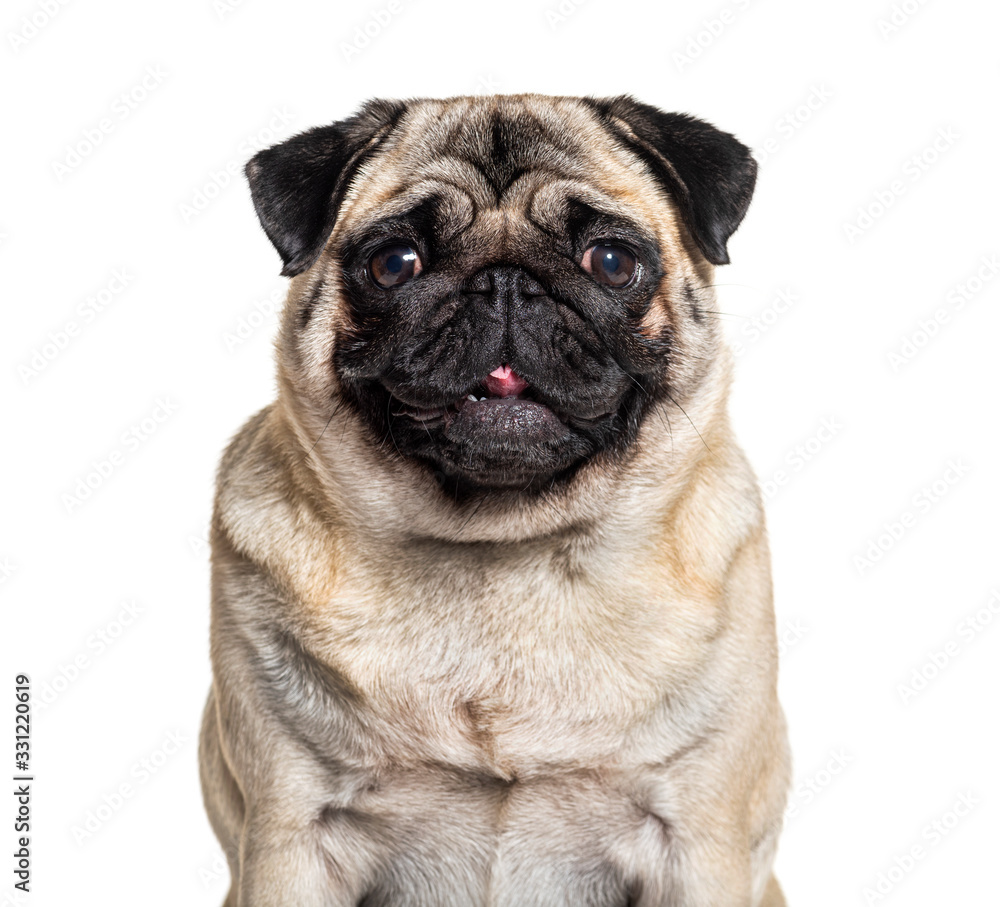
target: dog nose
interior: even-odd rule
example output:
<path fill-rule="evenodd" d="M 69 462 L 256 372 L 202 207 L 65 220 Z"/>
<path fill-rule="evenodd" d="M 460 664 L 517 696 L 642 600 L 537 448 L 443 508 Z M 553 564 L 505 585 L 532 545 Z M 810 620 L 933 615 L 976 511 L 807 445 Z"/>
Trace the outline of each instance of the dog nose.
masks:
<path fill-rule="evenodd" d="M 547 295 L 546 290 L 539 281 L 522 268 L 508 265 L 493 265 L 479 271 L 468 280 L 463 288 L 466 293 L 498 297 L 507 301 L 512 301 L 518 298 L 530 298 Z"/>

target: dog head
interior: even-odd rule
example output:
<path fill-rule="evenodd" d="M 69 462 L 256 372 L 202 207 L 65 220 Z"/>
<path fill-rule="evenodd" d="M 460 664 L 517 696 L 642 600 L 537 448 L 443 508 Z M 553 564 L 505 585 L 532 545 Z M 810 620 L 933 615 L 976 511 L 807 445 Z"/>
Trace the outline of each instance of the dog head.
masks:
<path fill-rule="evenodd" d="M 588 472 L 606 474 L 627 461 L 654 409 L 688 404 L 698 396 L 716 355 L 720 334 L 711 307 L 712 266 L 728 262 L 727 241 L 746 214 L 757 170 L 749 151 L 734 137 L 688 115 L 666 113 L 627 97 L 603 99 L 521 95 L 440 100 L 372 101 L 347 120 L 306 132 L 257 154 L 247 166 L 254 206 L 293 281 L 279 345 L 279 377 L 286 406 L 297 411 L 303 444 L 311 448 L 334 421 L 349 420 L 354 451 L 428 478 L 457 502 L 485 495 L 531 496 L 585 482 Z"/>

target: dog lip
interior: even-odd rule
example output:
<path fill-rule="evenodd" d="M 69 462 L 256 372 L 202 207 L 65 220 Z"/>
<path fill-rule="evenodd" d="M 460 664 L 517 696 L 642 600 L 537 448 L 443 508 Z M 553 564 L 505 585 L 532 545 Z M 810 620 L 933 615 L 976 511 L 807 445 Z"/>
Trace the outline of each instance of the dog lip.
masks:
<path fill-rule="evenodd" d="M 426 423 L 449 416 L 454 416 L 467 408 L 471 411 L 476 408 L 495 406 L 511 406 L 515 404 L 524 404 L 551 412 L 561 419 L 561 415 L 553 408 L 544 403 L 521 396 L 491 396 L 480 388 L 482 395 L 478 396 L 472 392 L 445 406 L 431 407 L 421 407 L 409 404 L 394 395 L 391 399 L 402 408 L 394 411 L 393 415 L 406 417 L 421 423 Z"/>
<path fill-rule="evenodd" d="M 582 414 L 560 408 L 544 398 L 537 398 L 534 394 L 513 396 L 491 396 L 485 387 L 481 386 L 445 405 L 425 406 L 411 403 L 390 392 L 391 398 L 395 406 L 391 412 L 394 416 L 407 418 L 426 427 L 450 422 L 468 407 L 470 414 L 485 407 L 508 407 L 514 404 L 528 404 L 541 410 L 546 410 L 569 427 L 583 427 L 595 424 L 605 419 L 615 411 L 612 409 L 595 413 Z"/>
<path fill-rule="evenodd" d="M 424 402 L 412 402 L 406 399 L 409 394 L 398 386 L 393 386 L 388 382 L 382 382 L 385 388 L 393 398 L 405 408 L 406 412 L 396 413 L 396 415 L 416 415 L 421 418 L 441 414 L 450 409 L 459 409 L 468 401 L 476 402 L 481 399 L 502 398 L 522 399 L 529 388 L 529 383 L 510 366 L 505 364 L 498 367 L 467 391 L 450 401 L 428 405 Z"/>
<path fill-rule="evenodd" d="M 508 366 L 500 366 L 489 376 L 451 400 L 434 399 L 430 394 L 418 401 L 414 400 L 407 387 L 392 387 L 388 382 L 382 383 L 393 402 L 392 415 L 405 418 L 425 427 L 437 426 L 443 423 L 447 427 L 466 407 L 470 407 L 469 415 L 485 406 L 511 405 L 517 403 L 532 404 L 540 414 L 544 409 L 567 426 L 584 428 L 604 420 L 615 411 L 615 406 L 595 412 L 589 407 L 580 412 L 559 405 Z"/>
<path fill-rule="evenodd" d="M 487 387 L 481 385 L 447 405 L 425 406 L 410 403 L 390 392 L 394 405 L 392 412 L 394 416 L 403 417 L 425 428 L 439 427 L 447 430 L 457 421 L 488 423 L 502 430 L 504 426 L 512 429 L 517 423 L 526 420 L 548 422 L 556 421 L 567 427 L 571 417 L 545 402 L 521 395 L 497 396 L 491 395 Z"/>
<path fill-rule="evenodd" d="M 401 411 L 393 412 L 397 416 L 404 416 L 421 423 L 426 423 L 443 418 L 448 414 L 449 410 L 446 408 L 423 410 L 409 408 Z"/>
<path fill-rule="evenodd" d="M 571 430 L 565 421 L 551 408 L 543 403 L 523 397 L 488 397 L 474 401 L 465 401 L 454 416 L 445 420 L 444 433 L 451 440 L 465 443 L 492 442 L 487 440 L 502 437 L 516 438 L 525 443 L 554 443 L 568 437 Z"/>

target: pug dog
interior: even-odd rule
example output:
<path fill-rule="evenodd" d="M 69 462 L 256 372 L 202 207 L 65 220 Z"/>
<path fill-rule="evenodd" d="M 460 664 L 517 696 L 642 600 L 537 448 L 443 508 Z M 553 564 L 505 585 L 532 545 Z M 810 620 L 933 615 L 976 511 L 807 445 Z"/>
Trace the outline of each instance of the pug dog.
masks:
<path fill-rule="evenodd" d="M 232 872 L 229 907 L 773 907 L 785 903 L 772 870 L 790 776 L 785 724 L 776 694 L 777 659 L 768 548 L 759 487 L 726 417 L 731 364 L 714 307 L 713 274 L 750 202 L 757 167 L 745 145 L 703 121 L 621 98 L 526 95 L 371 101 L 347 119 L 297 135 L 252 157 L 246 169 L 255 210 L 291 281 L 277 340 L 278 399 L 243 426 L 221 460 L 212 530 L 211 691 L 204 714 L 199 755 L 204 801 Z"/>

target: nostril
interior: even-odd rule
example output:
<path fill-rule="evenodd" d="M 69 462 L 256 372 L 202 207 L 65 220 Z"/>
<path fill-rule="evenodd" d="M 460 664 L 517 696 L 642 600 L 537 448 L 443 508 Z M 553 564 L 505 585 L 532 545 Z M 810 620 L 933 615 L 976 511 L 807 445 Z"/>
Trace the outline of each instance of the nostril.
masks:
<path fill-rule="evenodd" d="M 535 297 L 548 295 L 545 288 L 533 277 L 526 273 L 521 276 L 520 289 L 521 294 L 526 297 Z"/>
<path fill-rule="evenodd" d="M 494 266 L 482 269 L 473 275 L 463 284 L 462 291 L 469 294 L 484 295 L 516 295 L 525 298 L 531 298 L 548 295 L 546 288 L 529 273 L 513 266 Z"/>
<path fill-rule="evenodd" d="M 493 282 L 490 274 L 488 270 L 482 270 L 469 279 L 464 286 L 464 291 L 468 293 L 481 294 L 489 294 L 493 292 Z"/>

